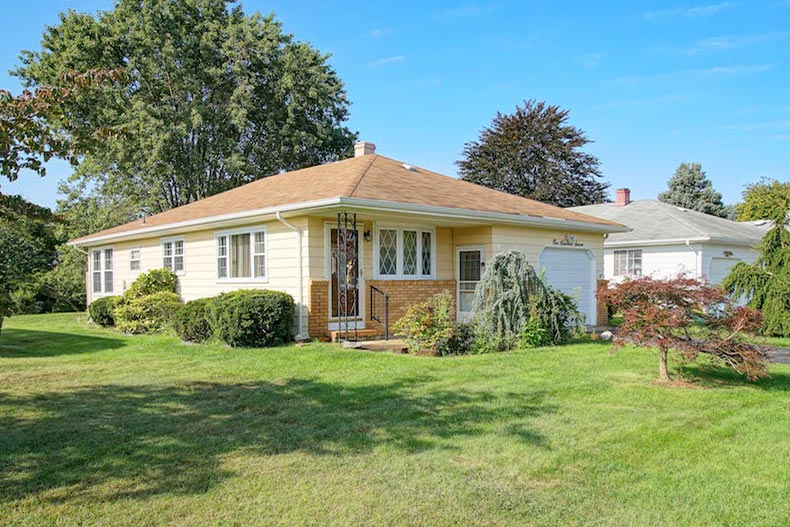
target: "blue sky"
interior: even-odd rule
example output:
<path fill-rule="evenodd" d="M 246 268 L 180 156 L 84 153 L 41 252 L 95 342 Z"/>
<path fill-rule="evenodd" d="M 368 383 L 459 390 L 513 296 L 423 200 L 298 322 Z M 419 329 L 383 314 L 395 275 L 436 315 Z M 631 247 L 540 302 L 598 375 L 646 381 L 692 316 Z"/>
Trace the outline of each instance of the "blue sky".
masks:
<path fill-rule="evenodd" d="M 615 187 L 630 186 L 634 198 L 656 197 L 681 161 L 699 161 L 728 203 L 738 201 L 743 185 L 764 176 L 790 181 L 790 0 L 682 2 L 618 2 L 494 1 L 402 2 L 244 1 L 245 11 L 274 12 L 290 33 L 333 55 L 331 61 L 345 83 L 352 103 L 350 127 L 377 144 L 379 153 L 452 175 L 464 142 L 473 139 L 498 111 L 509 112 L 524 99 L 536 98 L 571 110 L 571 123 L 584 129 L 595 143 L 588 148 L 601 159 L 604 176 Z M 17 92 L 20 84 L 6 72 L 16 64 L 20 49 L 37 49 L 44 26 L 57 22 L 57 13 L 69 8 L 90 12 L 111 7 L 110 1 L 66 0 L 27 0 L 6 5 L 0 23 L 0 87 Z M 16 192 L 44 205 L 55 205 L 57 181 L 70 173 L 68 165 L 55 163 L 45 180 L 25 173 L 16 184 L 2 183 L 3 192 Z"/>

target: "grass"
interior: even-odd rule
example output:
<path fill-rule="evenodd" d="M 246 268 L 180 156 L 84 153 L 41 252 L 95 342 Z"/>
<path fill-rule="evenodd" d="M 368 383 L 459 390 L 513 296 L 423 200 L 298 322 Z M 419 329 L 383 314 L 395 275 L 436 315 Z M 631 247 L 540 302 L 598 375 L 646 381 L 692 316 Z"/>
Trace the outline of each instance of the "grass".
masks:
<path fill-rule="evenodd" d="M 654 384 L 657 362 L 651 353 L 628 348 L 612 355 L 608 344 L 598 342 L 511 353 L 443 359 L 343 350 L 323 343 L 266 350 L 229 349 L 218 345 L 184 345 L 172 336 L 126 336 L 84 325 L 84 316 L 65 314 L 10 318 L 0 335 L 0 517 L 2 525 L 597 525 L 786 525 L 790 514 L 790 366 L 771 366 L 772 378 L 749 384 L 727 371 L 703 366 L 674 367 L 694 388 L 668 388 Z"/>

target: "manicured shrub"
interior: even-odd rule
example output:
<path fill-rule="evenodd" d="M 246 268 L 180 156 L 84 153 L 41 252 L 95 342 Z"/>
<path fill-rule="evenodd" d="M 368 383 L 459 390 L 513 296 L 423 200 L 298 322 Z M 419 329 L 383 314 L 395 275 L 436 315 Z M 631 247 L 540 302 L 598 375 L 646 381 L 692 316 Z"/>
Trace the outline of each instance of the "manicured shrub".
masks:
<path fill-rule="evenodd" d="M 489 263 L 477 287 L 473 307 L 473 315 L 480 339 L 490 351 L 511 349 L 521 344 L 538 345 L 562 343 L 583 329 L 582 317 L 571 297 L 551 288 L 529 263 L 526 255 L 518 250 L 497 254 Z"/>
<path fill-rule="evenodd" d="M 105 327 L 111 327 L 115 325 L 115 320 L 114 311 L 120 300 L 121 296 L 104 296 L 95 300 L 89 305 L 88 309 L 91 320 L 95 323 Z"/>
<path fill-rule="evenodd" d="M 212 338 L 213 332 L 210 317 L 210 307 L 214 299 L 212 298 L 203 298 L 188 302 L 181 307 L 174 315 L 173 320 L 173 326 L 176 332 L 183 341 L 190 342 L 204 342 Z"/>
<path fill-rule="evenodd" d="M 393 331 L 404 339 L 411 353 L 429 350 L 434 351 L 439 355 L 461 354 L 467 352 L 463 347 L 468 344 L 469 337 L 465 327 L 463 334 L 459 334 L 454 318 L 455 309 L 452 296 L 446 291 L 430 297 L 427 301 L 410 306 L 404 315 L 393 326 Z"/>
<path fill-rule="evenodd" d="M 284 292 L 265 290 L 239 290 L 219 295 L 210 303 L 210 314 L 214 335 L 230 346 L 239 347 L 265 347 L 279 345 L 290 340 L 295 310 L 294 299 Z"/>
<path fill-rule="evenodd" d="M 124 298 L 117 306 L 114 311 L 114 315 L 116 327 L 122 331 L 131 334 L 160 332 L 164 330 L 170 325 L 174 315 L 183 306 L 175 292 L 162 291 L 153 294 L 130 298 Z"/>
<path fill-rule="evenodd" d="M 167 292 L 176 293 L 178 280 L 177 276 L 170 269 L 163 268 L 159 269 L 155 269 L 139 275 L 124 294 L 125 299 L 136 298 L 161 292 Z"/>

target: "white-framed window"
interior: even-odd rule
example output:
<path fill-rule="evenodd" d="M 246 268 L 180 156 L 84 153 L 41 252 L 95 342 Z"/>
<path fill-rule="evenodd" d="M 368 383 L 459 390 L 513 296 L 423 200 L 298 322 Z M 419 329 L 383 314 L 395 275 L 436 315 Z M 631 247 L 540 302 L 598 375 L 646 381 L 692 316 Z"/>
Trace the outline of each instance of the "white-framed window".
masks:
<path fill-rule="evenodd" d="M 114 292 L 113 255 L 113 248 L 101 248 L 92 250 L 91 274 L 92 278 L 92 290 L 95 295 L 110 294 Z"/>
<path fill-rule="evenodd" d="M 141 269 L 141 248 L 131 248 L 129 254 L 129 267 L 130 271 L 135 272 L 139 272 Z"/>
<path fill-rule="evenodd" d="M 265 226 L 258 228 L 219 232 L 215 233 L 217 266 L 217 279 L 221 281 L 265 281 L 267 276 L 267 262 L 266 258 L 267 250 L 267 238 Z"/>
<path fill-rule="evenodd" d="M 168 238 L 162 240 L 163 267 L 172 270 L 176 275 L 184 274 L 185 270 L 185 246 L 183 237 L 179 237 L 175 238 Z"/>
<path fill-rule="evenodd" d="M 384 279 L 429 279 L 434 277 L 435 271 L 435 231 L 431 228 L 404 226 L 378 226 L 376 230 L 376 239 L 374 247 L 376 277 Z"/>
<path fill-rule="evenodd" d="M 642 249 L 630 250 L 618 250 L 614 251 L 614 276 L 640 276 L 642 273 Z"/>

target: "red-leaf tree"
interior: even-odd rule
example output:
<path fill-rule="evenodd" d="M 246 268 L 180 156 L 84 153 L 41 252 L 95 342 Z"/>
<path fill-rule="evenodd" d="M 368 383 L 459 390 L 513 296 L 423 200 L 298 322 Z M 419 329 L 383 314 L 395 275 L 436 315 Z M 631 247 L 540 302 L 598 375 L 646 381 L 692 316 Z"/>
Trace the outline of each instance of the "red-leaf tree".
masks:
<path fill-rule="evenodd" d="M 0 175 L 14 181 L 22 170 L 28 169 L 43 176 L 47 173 L 45 163 L 54 157 L 65 159 L 75 165 L 79 156 L 94 142 L 109 138 L 119 131 L 104 127 L 87 131 L 67 133 L 58 123 L 73 112 L 76 97 L 91 90 L 96 90 L 124 78 L 124 72 L 119 69 L 98 69 L 85 72 L 69 71 L 60 76 L 60 84 L 56 86 L 42 85 L 32 90 L 26 89 L 16 97 L 6 90 L 0 89 Z"/>
<path fill-rule="evenodd" d="M 642 347 L 657 349 L 659 353 L 659 380 L 666 383 L 670 380 L 667 367 L 668 352 L 673 349 L 686 360 L 695 360 L 700 353 L 711 356 L 752 380 L 768 376 L 764 353 L 761 348 L 744 340 L 742 333 L 760 328 L 761 316 L 759 311 L 735 305 L 731 298 L 722 290 L 686 276 L 662 280 L 645 277 L 625 281 L 609 289 L 605 294 L 606 301 L 623 314 L 624 320 L 613 339 L 617 346 L 632 344 Z"/>

